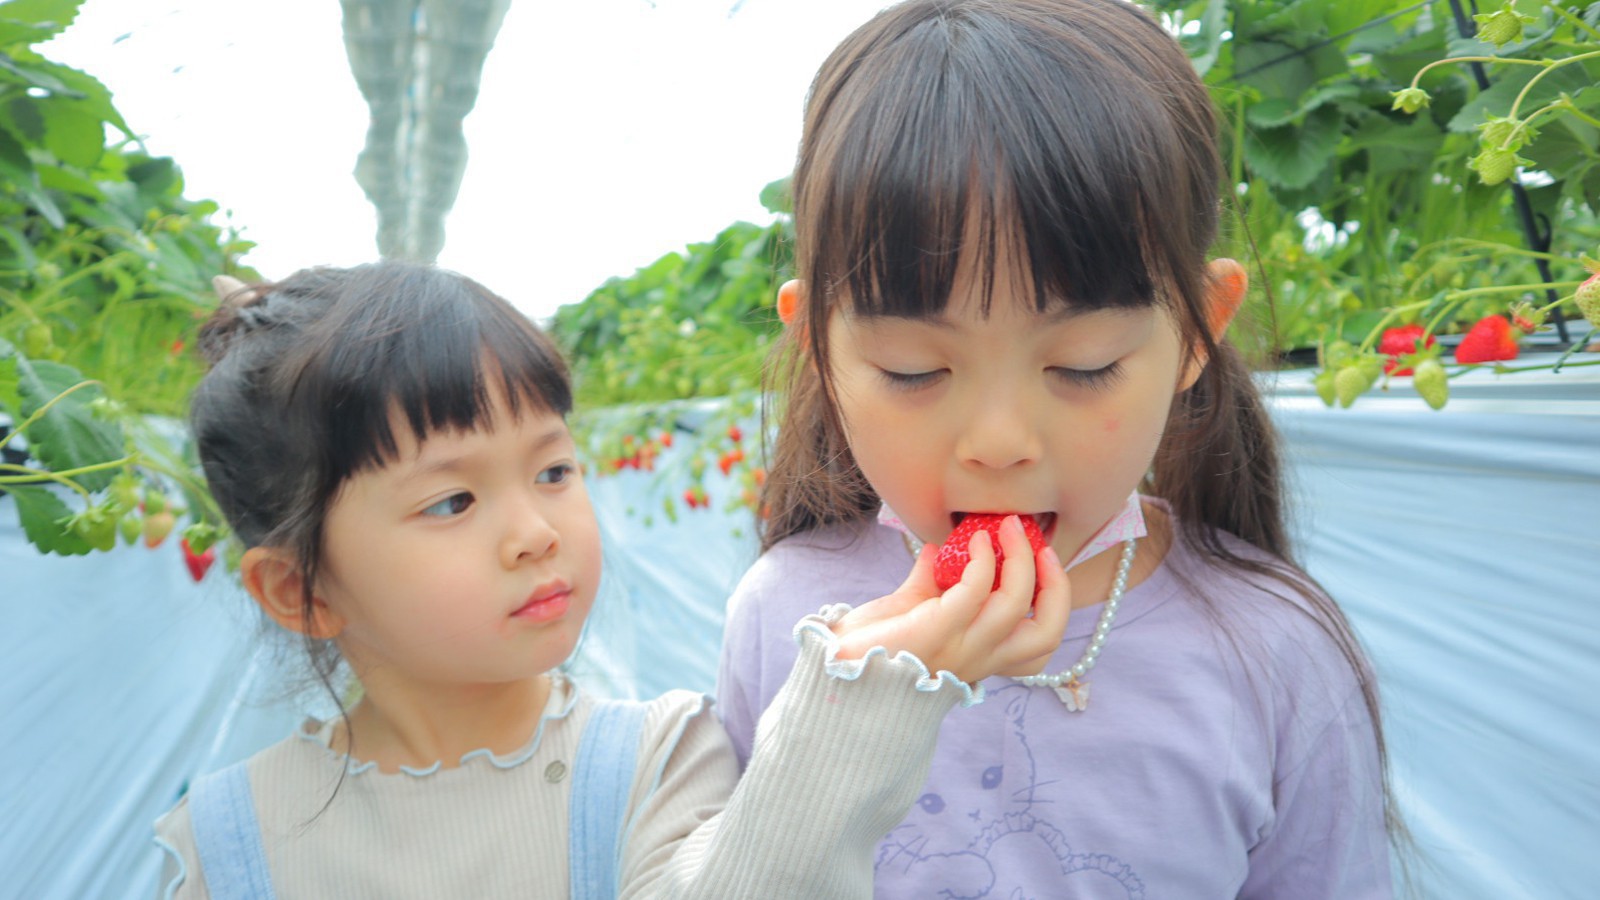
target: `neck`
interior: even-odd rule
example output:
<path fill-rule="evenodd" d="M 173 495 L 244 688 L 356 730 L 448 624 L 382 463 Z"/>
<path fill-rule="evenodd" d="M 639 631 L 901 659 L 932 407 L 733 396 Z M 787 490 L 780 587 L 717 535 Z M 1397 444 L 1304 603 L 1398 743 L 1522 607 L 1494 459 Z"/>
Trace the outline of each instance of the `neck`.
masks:
<path fill-rule="evenodd" d="M 1121 544 L 1101 552 L 1068 571 L 1072 595 L 1072 610 L 1104 604 L 1111 589 L 1120 558 Z M 1142 506 L 1148 534 L 1139 540 L 1139 547 L 1129 574 L 1127 587 L 1131 589 L 1144 581 L 1159 567 L 1171 545 L 1172 536 L 1170 516 L 1160 506 L 1145 501 Z"/>
<path fill-rule="evenodd" d="M 336 752 L 348 752 L 359 761 L 376 763 L 380 772 L 396 772 L 402 766 L 425 769 L 437 762 L 444 768 L 455 768 L 465 754 L 483 748 L 501 756 L 523 747 L 533 735 L 550 694 L 552 681 L 547 674 L 512 682 L 483 685 L 438 685 L 407 683 L 370 672 L 362 673 L 363 697 L 349 713 L 348 729 L 342 722 L 336 727 L 332 747 Z"/>

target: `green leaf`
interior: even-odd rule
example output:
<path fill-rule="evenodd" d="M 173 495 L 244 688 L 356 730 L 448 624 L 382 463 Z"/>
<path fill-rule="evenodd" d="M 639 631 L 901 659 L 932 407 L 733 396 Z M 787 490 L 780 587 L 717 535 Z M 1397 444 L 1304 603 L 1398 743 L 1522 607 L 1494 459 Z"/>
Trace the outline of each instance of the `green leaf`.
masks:
<path fill-rule="evenodd" d="M 0 6 L 0 20 L 8 23 L 32 25 L 45 29 L 47 34 L 55 34 L 63 30 L 74 21 L 83 0 L 10 0 Z"/>
<path fill-rule="evenodd" d="M 48 487 L 32 485 L 9 485 L 5 490 L 13 499 L 17 507 L 19 521 L 26 537 L 43 552 L 68 556 L 88 554 L 93 549 L 83 538 L 69 530 L 66 524 L 72 517 L 72 510 Z"/>
<path fill-rule="evenodd" d="M 38 101 L 26 95 L 12 97 L 5 107 L 5 117 L 0 124 L 13 134 L 21 142 L 30 145 L 38 144 L 44 136 L 45 130 L 44 120 L 38 105 Z"/>
<path fill-rule="evenodd" d="M 125 443 L 120 426 L 95 417 L 91 402 L 105 395 L 98 385 L 91 385 L 66 396 L 26 429 L 31 455 L 53 471 L 60 472 L 115 460 L 123 457 Z M 22 419 L 30 417 L 59 395 L 86 380 L 72 367 L 49 361 L 18 360 Z M 86 490 L 97 491 L 108 485 L 114 473 L 107 470 L 74 477 Z"/>
<path fill-rule="evenodd" d="M 1537 75 L 1545 70 L 1530 66 L 1517 66 L 1505 70 L 1490 66 L 1492 85 L 1468 102 L 1448 123 L 1449 130 L 1459 132 L 1472 132 L 1491 115 L 1502 116 L 1508 115 L 1513 102 L 1522 89 Z M 1575 94 L 1594 84 L 1581 65 L 1567 65 L 1543 77 L 1523 101 L 1518 111 L 1519 118 L 1524 117 L 1555 99 L 1562 91 Z"/>
<path fill-rule="evenodd" d="M 1333 101 L 1358 95 L 1361 88 L 1348 81 L 1336 81 L 1314 90 L 1292 101 L 1281 98 L 1269 99 L 1247 108 L 1246 120 L 1253 126 L 1269 128 L 1290 124 L 1300 124 L 1307 114 Z"/>
<path fill-rule="evenodd" d="M 13 80 L 33 88 L 37 88 L 56 94 L 79 96 L 74 90 L 56 76 L 53 65 L 44 63 L 32 54 L 22 53 L 15 55 L 0 53 L 0 72 L 11 73 Z"/>
<path fill-rule="evenodd" d="M 1303 125 L 1247 130 L 1245 142 L 1245 159 L 1252 173 L 1263 178 L 1276 187 L 1299 188 L 1310 184 L 1332 162 L 1340 140 L 1340 132 L 1343 116 L 1335 106 L 1321 106 L 1307 116 Z"/>
<path fill-rule="evenodd" d="M 787 176 L 771 182 L 762 188 L 759 199 L 764 208 L 773 213 L 793 214 L 793 198 L 791 192 L 791 178 Z"/>
<path fill-rule="evenodd" d="M 74 172 L 57 165 L 44 164 L 36 167 L 36 172 L 43 188 L 83 197 L 96 202 L 104 200 L 104 194 L 94 182 Z M 73 208 L 69 197 L 68 214 L 73 215 Z"/>
<path fill-rule="evenodd" d="M 0 339 L 0 409 L 10 417 L 13 423 L 18 422 L 21 403 L 20 392 L 20 378 L 18 370 L 18 359 L 9 343 Z"/>
<path fill-rule="evenodd" d="M 59 208 L 51 197 L 43 190 L 31 161 L 22 145 L 6 129 L 0 129 L 0 180 L 21 195 L 23 200 L 35 209 L 53 226 L 58 229 L 64 226 L 65 220 Z"/>
<path fill-rule="evenodd" d="M 1340 148 L 1342 155 L 1365 150 L 1369 159 L 1369 171 L 1380 174 L 1409 172 L 1416 169 L 1419 161 L 1433 159 L 1439 154 L 1446 134 L 1428 117 L 1415 117 L 1402 121 L 1396 121 L 1384 115 L 1373 113 L 1360 117 L 1358 126 Z"/>
<path fill-rule="evenodd" d="M 39 104 L 44 120 L 44 146 L 58 159 L 65 163 L 87 169 L 93 166 L 104 152 L 105 134 L 103 120 L 83 101 L 54 97 L 41 100 Z"/>
<path fill-rule="evenodd" d="M 1197 73 L 1203 77 L 1216 64 L 1225 43 L 1223 37 L 1227 30 L 1227 17 L 1228 5 L 1227 0 L 1207 0 L 1205 9 L 1199 20 L 1201 24 L 1199 33 L 1193 41 L 1185 41 L 1186 48 L 1191 58 L 1191 62 Z"/>

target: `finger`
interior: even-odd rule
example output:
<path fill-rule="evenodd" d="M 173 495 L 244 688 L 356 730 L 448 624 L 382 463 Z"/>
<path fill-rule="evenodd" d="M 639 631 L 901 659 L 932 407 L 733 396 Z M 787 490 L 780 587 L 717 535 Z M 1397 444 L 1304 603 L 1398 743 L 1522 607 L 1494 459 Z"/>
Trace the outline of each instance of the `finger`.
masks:
<path fill-rule="evenodd" d="M 969 561 L 962 574 L 960 581 L 942 594 L 940 603 L 955 617 L 957 626 L 963 628 L 968 627 L 979 614 L 994 585 L 995 555 L 989 534 L 981 530 L 973 534 L 968 544 Z"/>
<path fill-rule="evenodd" d="M 1065 572 L 1055 551 L 1047 546 L 1039 551 L 1035 558 L 1040 587 L 1032 617 L 1018 622 L 1016 628 L 1002 640 L 996 650 L 996 657 L 1008 666 L 1007 675 L 1011 666 L 1030 666 L 1037 662 L 1041 667 L 1060 646 L 1071 612 L 1071 592 L 1069 576 Z"/>
<path fill-rule="evenodd" d="M 1035 569 L 1034 555 L 1018 516 L 1006 516 L 999 530 L 999 537 L 1004 554 L 1000 586 L 990 594 L 972 625 L 973 639 L 995 647 L 1015 630 L 1019 621 L 1026 617 L 1033 600 Z"/>
<path fill-rule="evenodd" d="M 906 592 L 920 600 L 939 596 L 941 592 L 937 585 L 935 574 L 935 565 L 939 549 L 936 545 L 924 544 L 919 551 L 911 571 L 901 585 L 897 592 Z"/>

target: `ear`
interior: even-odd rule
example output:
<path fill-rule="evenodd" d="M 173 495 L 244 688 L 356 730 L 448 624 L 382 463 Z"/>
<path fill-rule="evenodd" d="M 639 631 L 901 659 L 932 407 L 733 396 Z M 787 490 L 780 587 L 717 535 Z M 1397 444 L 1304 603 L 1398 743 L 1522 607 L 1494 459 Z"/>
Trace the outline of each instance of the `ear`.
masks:
<path fill-rule="evenodd" d="M 779 288 L 777 297 L 776 306 L 780 320 L 786 327 L 793 326 L 796 320 L 801 314 L 804 300 L 800 282 L 796 280 L 789 280 Z"/>
<path fill-rule="evenodd" d="M 313 609 L 309 631 L 303 610 L 304 596 L 304 580 L 299 567 L 289 553 L 280 549 L 257 546 L 246 551 L 241 561 L 240 572 L 243 585 L 268 617 L 287 630 L 317 639 L 331 639 L 341 632 L 346 622 L 319 597 L 313 597 Z"/>
<path fill-rule="evenodd" d="M 1248 278 L 1243 266 L 1231 258 L 1218 258 L 1207 265 L 1205 276 L 1205 307 L 1206 327 L 1213 341 L 1220 342 L 1241 307 L 1247 292 Z M 1178 392 L 1188 390 L 1198 379 L 1208 361 L 1203 346 L 1197 346 L 1191 354 L 1178 385 Z"/>

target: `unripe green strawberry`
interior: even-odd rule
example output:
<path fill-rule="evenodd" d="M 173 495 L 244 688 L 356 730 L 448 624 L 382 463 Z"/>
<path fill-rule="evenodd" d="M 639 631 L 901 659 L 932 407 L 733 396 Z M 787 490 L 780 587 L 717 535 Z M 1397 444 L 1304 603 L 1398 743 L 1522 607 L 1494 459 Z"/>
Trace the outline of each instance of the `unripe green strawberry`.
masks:
<path fill-rule="evenodd" d="M 43 358 L 53 345 L 53 339 L 50 327 L 42 322 L 35 322 L 24 329 L 22 336 L 22 350 L 24 355 L 30 358 Z"/>
<path fill-rule="evenodd" d="M 116 519 L 104 508 L 96 506 L 88 509 L 72 517 L 68 523 L 68 529 L 87 543 L 95 550 L 108 551 L 114 548 L 118 533 Z"/>
<path fill-rule="evenodd" d="M 1522 40 L 1523 36 L 1524 24 L 1534 22 L 1534 17 L 1517 13 L 1511 2 L 1507 2 L 1501 9 L 1492 13 L 1475 15 L 1474 19 L 1479 24 L 1478 38 L 1497 47 Z"/>
<path fill-rule="evenodd" d="M 1575 302 L 1585 319 L 1594 327 L 1600 328 L 1600 272 L 1593 275 L 1581 284 L 1574 295 Z"/>
<path fill-rule="evenodd" d="M 1448 382 L 1446 372 L 1437 359 L 1427 359 L 1417 364 L 1413 378 L 1413 385 L 1418 394 L 1435 410 L 1442 409 L 1448 400 Z"/>
<path fill-rule="evenodd" d="M 1506 143 L 1516 131 L 1518 121 L 1507 117 L 1492 117 L 1487 121 L 1479 126 L 1481 134 L 1481 142 L 1484 148 L 1505 149 L 1515 150 L 1517 147 L 1505 147 Z"/>
<path fill-rule="evenodd" d="M 1319 397 L 1327 407 L 1333 407 L 1338 399 L 1335 386 L 1336 373 L 1330 369 L 1324 369 L 1315 375 L 1314 386 Z"/>
<path fill-rule="evenodd" d="M 142 531 L 142 524 L 140 519 L 135 515 L 130 514 L 123 517 L 118 524 L 118 529 L 125 545 L 131 545 L 139 538 Z"/>
<path fill-rule="evenodd" d="M 1431 98 L 1427 91 L 1416 87 L 1409 87 L 1398 91 L 1393 92 L 1394 100 L 1392 109 L 1412 114 L 1429 105 Z"/>
<path fill-rule="evenodd" d="M 1349 365 L 1339 370 L 1334 381 L 1336 398 L 1341 406 L 1347 408 L 1351 406 L 1359 396 L 1367 390 L 1371 382 L 1366 373 L 1358 365 Z"/>
<path fill-rule="evenodd" d="M 1517 165 L 1528 163 L 1512 151 L 1496 149 L 1485 149 L 1469 161 L 1468 167 L 1477 171 L 1482 182 L 1486 185 L 1495 185 L 1503 182 L 1511 176 Z"/>

